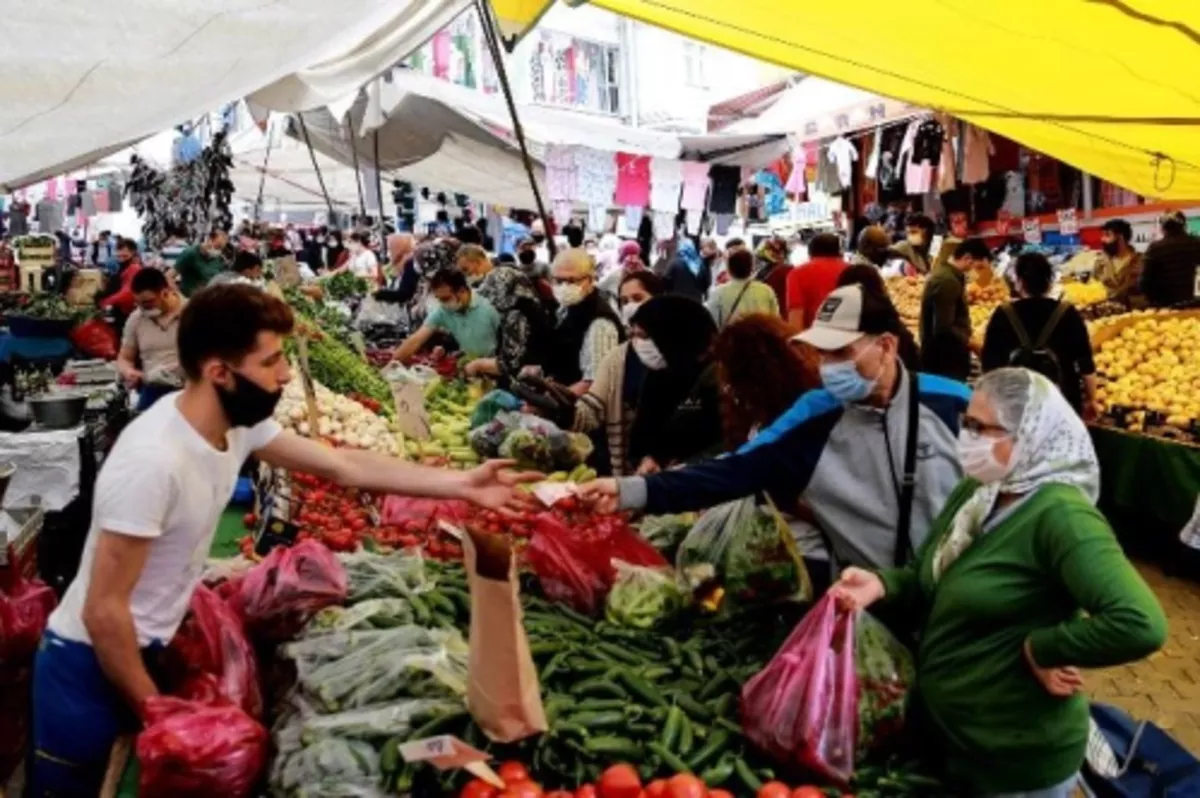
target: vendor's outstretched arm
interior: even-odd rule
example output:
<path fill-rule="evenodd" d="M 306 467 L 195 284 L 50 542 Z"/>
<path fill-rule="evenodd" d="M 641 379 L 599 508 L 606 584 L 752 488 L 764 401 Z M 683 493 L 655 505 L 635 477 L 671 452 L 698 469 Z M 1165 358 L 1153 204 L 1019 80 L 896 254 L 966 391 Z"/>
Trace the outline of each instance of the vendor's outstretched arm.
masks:
<path fill-rule="evenodd" d="M 97 539 L 88 591 L 82 613 L 82 618 L 103 672 L 108 679 L 135 709 L 158 691 L 144 664 L 131 611 L 131 595 L 145 564 L 152 539 L 103 531 Z"/>
<path fill-rule="evenodd" d="M 715 459 L 682 469 L 667 471 L 647 477 L 631 477 L 618 480 L 608 490 L 619 491 L 620 509 L 642 509 L 651 514 L 676 513 L 706 508 L 760 492 L 782 495 L 795 495 L 804 491 L 808 485 L 836 416 L 829 414 L 793 429 L 775 441 L 745 452 Z M 603 494 L 605 480 L 594 483 Z"/>
<path fill-rule="evenodd" d="M 395 352 L 395 359 L 403 363 L 407 363 L 421 348 L 432 336 L 435 331 L 433 327 L 427 325 L 421 327 L 404 340 Z"/>
<path fill-rule="evenodd" d="M 411 464 L 399 459 L 365 451 L 333 448 L 284 431 L 254 455 L 271 466 L 314 474 L 342 485 L 380 492 L 441 498 L 464 499 L 492 509 L 519 509 L 529 504 L 529 497 L 515 486 L 521 483 L 538 481 L 544 477 L 536 473 L 518 473 L 511 470 L 514 461 L 493 460 L 467 472 Z"/>

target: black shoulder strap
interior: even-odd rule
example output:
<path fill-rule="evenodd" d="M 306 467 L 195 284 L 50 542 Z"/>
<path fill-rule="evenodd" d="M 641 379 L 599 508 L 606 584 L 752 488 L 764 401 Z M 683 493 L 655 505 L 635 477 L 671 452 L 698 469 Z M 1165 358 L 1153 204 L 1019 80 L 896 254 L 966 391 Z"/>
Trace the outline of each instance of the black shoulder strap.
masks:
<path fill-rule="evenodd" d="M 1048 341 L 1054 330 L 1065 313 L 1068 307 L 1065 301 L 1060 300 L 1054 311 L 1046 324 L 1043 328 L 1036 342 L 1033 347 L 1036 350 L 1044 349 Z"/>
<path fill-rule="evenodd" d="M 1032 343 L 1024 326 L 1015 311 L 1015 309 L 1011 303 L 1005 303 L 1001 307 L 1008 318 L 1018 339 L 1021 348 L 1028 350 L 1032 349 Z"/>
<path fill-rule="evenodd" d="M 918 376 L 915 371 L 909 371 L 910 385 L 908 409 L 908 424 L 905 447 L 903 471 L 899 504 L 899 515 L 894 563 L 898 567 L 905 565 L 913 553 L 911 539 L 912 506 L 914 501 L 915 487 L 916 454 L 919 423 L 919 389 Z"/>
<path fill-rule="evenodd" d="M 733 318 L 740 303 L 746 292 L 753 282 L 748 279 L 738 294 L 728 314 L 723 320 L 721 326 L 723 327 L 729 323 Z"/>

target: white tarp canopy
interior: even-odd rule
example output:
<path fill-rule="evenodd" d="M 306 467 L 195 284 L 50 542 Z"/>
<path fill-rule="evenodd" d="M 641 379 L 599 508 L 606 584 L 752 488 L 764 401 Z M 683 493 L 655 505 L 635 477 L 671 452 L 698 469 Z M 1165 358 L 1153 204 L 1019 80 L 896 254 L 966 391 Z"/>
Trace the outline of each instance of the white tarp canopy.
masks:
<path fill-rule="evenodd" d="M 262 209 L 266 211 L 305 208 L 326 210 L 326 201 L 306 146 L 284 135 L 267 151 L 267 138 L 255 129 L 253 139 L 246 137 L 232 143 L 233 161 L 230 177 L 235 187 L 235 197 L 251 205 L 256 201 L 262 185 Z M 356 213 L 359 206 L 358 183 L 353 169 L 317 151 L 316 157 L 326 189 L 335 208 Z"/>
<path fill-rule="evenodd" d="M 0 0 L 0 25 L 5 43 L 0 51 L 0 189 L 17 187 L 90 164 L 136 141 L 250 95 L 260 106 L 287 111 L 324 106 L 348 95 L 410 53 L 469 4 L 468 0 L 275 0 L 59 0 L 53 3 L 24 0 Z"/>

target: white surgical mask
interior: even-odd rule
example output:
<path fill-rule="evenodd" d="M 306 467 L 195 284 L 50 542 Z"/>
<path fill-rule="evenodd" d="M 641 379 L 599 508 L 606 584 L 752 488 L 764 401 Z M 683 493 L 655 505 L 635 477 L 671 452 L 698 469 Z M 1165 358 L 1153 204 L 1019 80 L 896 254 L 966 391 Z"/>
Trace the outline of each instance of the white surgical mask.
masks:
<path fill-rule="evenodd" d="M 632 338 L 632 345 L 636 355 L 647 368 L 653 370 L 661 370 L 666 368 L 667 363 L 665 358 L 653 341 L 647 338 Z"/>
<path fill-rule="evenodd" d="M 441 303 L 441 307 L 448 312 L 457 312 L 461 311 L 463 307 L 462 303 L 457 300 L 453 300 L 451 301 Z"/>
<path fill-rule="evenodd" d="M 151 309 L 143 309 L 141 312 L 143 317 L 151 319 L 156 319 L 161 317 L 163 313 L 162 309 L 156 308 Z"/>
<path fill-rule="evenodd" d="M 644 303 L 644 302 L 628 302 L 622 307 L 621 312 L 626 325 L 630 324 L 633 316 Z"/>
<path fill-rule="evenodd" d="M 965 474 L 984 484 L 999 482 L 1007 476 L 1010 469 L 996 459 L 994 452 L 995 439 L 984 436 L 964 428 L 959 435 L 957 445 L 958 457 Z"/>
<path fill-rule="evenodd" d="M 565 307 L 569 307 L 577 304 L 584 299 L 584 295 L 582 287 L 576 284 L 556 284 L 553 288 L 553 293 L 556 300 L 559 304 Z"/>

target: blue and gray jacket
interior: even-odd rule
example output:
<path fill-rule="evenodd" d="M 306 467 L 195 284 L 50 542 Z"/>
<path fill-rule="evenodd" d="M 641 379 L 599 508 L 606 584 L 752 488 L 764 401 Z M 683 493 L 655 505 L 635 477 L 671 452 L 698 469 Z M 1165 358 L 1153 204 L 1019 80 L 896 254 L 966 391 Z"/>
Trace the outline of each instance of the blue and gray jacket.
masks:
<path fill-rule="evenodd" d="M 897 391 L 888 409 L 881 409 L 859 404 L 844 405 L 825 390 L 809 391 L 771 425 L 734 454 L 678 470 L 619 480 L 621 507 L 657 514 L 698 510 L 764 491 L 777 498 L 798 496 L 808 504 L 828 537 L 838 566 L 892 567 L 899 514 L 899 496 L 908 423 L 909 378 L 902 370 Z M 915 487 L 910 538 L 915 549 L 923 543 L 945 500 L 962 477 L 956 446 L 960 418 L 970 398 L 970 389 L 964 384 L 934 375 L 918 374 L 919 405 Z"/>

